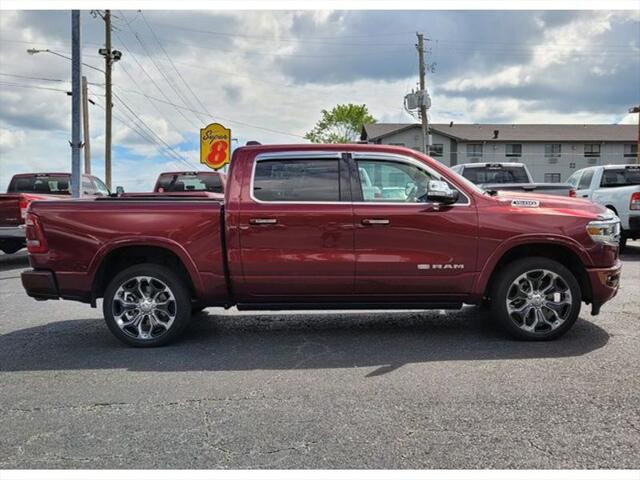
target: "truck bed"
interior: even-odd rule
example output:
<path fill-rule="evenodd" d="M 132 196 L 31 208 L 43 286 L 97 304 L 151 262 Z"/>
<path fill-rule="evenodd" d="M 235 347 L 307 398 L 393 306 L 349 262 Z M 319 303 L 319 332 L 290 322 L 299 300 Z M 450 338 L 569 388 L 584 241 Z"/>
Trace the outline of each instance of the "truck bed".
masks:
<path fill-rule="evenodd" d="M 126 248 L 135 255 L 135 246 L 157 247 L 159 253 L 164 250 L 182 260 L 198 297 L 219 303 L 226 299 L 226 288 L 223 251 L 223 216 L 222 201 L 205 193 L 175 198 L 152 196 L 104 197 L 95 199 L 51 202 L 32 202 L 29 211 L 37 216 L 46 235 L 48 249 L 46 253 L 30 255 L 33 268 L 45 268 L 56 272 L 56 280 L 60 291 L 67 292 L 66 298 L 93 302 L 93 279 L 100 264 L 113 262 L 103 260 L 117 257 L 119 251 Z"/>

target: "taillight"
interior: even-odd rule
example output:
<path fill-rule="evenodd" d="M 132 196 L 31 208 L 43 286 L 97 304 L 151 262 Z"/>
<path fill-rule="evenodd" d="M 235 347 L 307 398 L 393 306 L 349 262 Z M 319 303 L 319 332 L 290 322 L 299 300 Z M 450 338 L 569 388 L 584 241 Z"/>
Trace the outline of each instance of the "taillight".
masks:
<path fill-rule="evenodd" d="M 572 189 L 569 190 L 569 197 L 576 197 L 576 190 L 572 188 Z"/>
<path fill-rule="evenodd" d="M 629 206 L 630 210 L 640 210 L 640 192 L 634 192 L 631 196 Z"/>
<path fill-rule="evenodd" d="M 23 195 L 22 194 L 19 201 L 20 215 L 23 220 L 26 220 L 27 213 L 27 209 L 31 201 L 31 199 Z"/>
<path fill-rule="evenodd" d="M 43 230 L 38 218 L 34 213 L 27 213 L 25 221 L 26 231 L 26 239 L 27 249 L 29 253 L 44 253 L 48 251 L 47 245 Z"/>

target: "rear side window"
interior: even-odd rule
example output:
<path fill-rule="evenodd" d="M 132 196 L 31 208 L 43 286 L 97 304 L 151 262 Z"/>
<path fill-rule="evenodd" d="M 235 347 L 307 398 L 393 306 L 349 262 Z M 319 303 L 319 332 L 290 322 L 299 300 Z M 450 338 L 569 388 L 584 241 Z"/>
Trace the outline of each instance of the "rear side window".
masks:
<path fill-rule="evenodd" d="M 219 174 L 195 174 L 165 174 L 160 176 L 156 189 L 160 192 L 179 192 L 204 191 L 218 193 L 223 193 L 223 186 Z"/>
<path fill-rule="evenodd" d="M 520 183 L 528 183 L 529 179 L 525 170 L 524 167 L 487 166 L 485 167 L 468 167 L 464 169 L 463 176 L 475 184 L 482 184 L 487 183 L 491 184 Z"/>
<path fill-rule="evenodd" d="M 302 202 L 315 201 L 322 202 L 333 201 L 340 201 L 339 159 L 275 159 L 258 161 L 256 163 L 253 187 L 253 194 L 256 199 L 264 201 L 285 201 Z"/>
<path fill-rule="evenodd" d="M 590 188 L 591 183 L 593 176 L 593 170 L 587 170 L 583 172 L 583 173 L 578 186 L 579 189 L 586 189 Z"/>
<path fill-rule="evenodd" d="M 615 187 L 633 185 L 640 185 L 640 167 L 625 167 L 627 168 L 615 169 L 604 169 L 603 176 L 601 182 L 601 187 Z"/>
<path fill-rule="evenodd" d="M 69 176 L 53 175 L 32 175 L 34 176 L 18 177 L 12 178 L 8 188 L 8 193 L 31 193 L 54 194 L 70 194 L 69 185 Z"/>

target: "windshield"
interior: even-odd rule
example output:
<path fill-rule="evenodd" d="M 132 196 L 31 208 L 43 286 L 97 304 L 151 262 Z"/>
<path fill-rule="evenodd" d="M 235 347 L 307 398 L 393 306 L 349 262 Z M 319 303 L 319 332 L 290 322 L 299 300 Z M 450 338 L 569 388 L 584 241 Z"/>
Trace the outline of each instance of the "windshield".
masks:
<path fill-rule="evenodd" d="M 634 185 L 640 185 L 640 166 L 634 166 L 632 167 L 628 167 L 616 169 L 604 169 L 603 176 L 601 182 L 601 187 L 607 188 Z"/>
<path fill-rule="evenodd" d="M 160 176 L 156 189 L 159 192 L 166 192 L 203 191 L 219 193 L 223 193 L 223 186 L 219 174 L 213 173 L 199 174 L 164 174 Z"/>
<path fill-rule="evenodd" d="M 69 184 L 70 176 L 66 175 L 43 175 L 16 176 L 12 178 L 7 191 L 9 193 L 29 193 L 52 194 L 69 194 Z"/>
<path fill-rule="evenodd" d="M 518 183 L 529 183 L 529 179 L 525 168 L 521 166 L 484 166 L 480 167 L 464 167 L 463 176 L 475 184 L 495 184 Z"/>

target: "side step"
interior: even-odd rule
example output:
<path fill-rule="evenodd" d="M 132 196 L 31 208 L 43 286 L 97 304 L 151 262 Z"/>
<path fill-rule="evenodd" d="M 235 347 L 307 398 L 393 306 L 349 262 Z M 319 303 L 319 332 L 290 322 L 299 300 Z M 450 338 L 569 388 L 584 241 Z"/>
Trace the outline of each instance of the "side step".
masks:
<path fill-rule="evenodd" d="M 272 311 L 287 310 L 458 310 L 462 308 L 462 302 L 419 303 L 412 302 L 408 303 L 384 303 L 357 302 L 353 303 L 238 303 L 236 307 L 239 310 L 245 311 L 252 310 L 268 310 Z"/>

